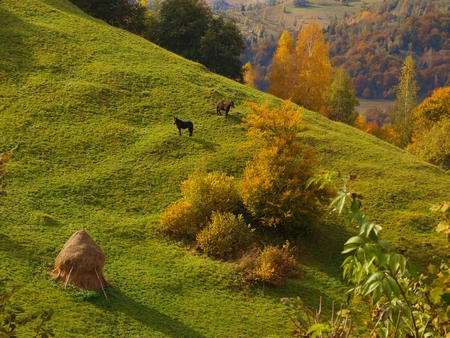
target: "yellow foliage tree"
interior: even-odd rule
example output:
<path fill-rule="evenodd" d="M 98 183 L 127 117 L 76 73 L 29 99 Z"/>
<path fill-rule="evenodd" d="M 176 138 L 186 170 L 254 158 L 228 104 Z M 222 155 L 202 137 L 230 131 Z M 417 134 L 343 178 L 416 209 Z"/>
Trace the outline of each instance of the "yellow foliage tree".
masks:
<path fill-rule="evenodd" d="M 269 93 L 283 99 L 290 99 L 292 94 L 291 89 L 295 80 L 292 71 L 292 63 L 294 51 L 293 40 L 291 36 L 287 30 L 285 30 L 278 41 L 278 47 L 274 55 L 272 65 L 272 69 L 268 75 L 270 84 L 267 90 Z"/>
<path fill-rule="evenodd" d="M 329 48 L 325 41 L 322 29 L 313 19 L 309 24 L 304 27 L 298 35 L 295 50 L 295 63 L 296 68 L 294 72 L 297 74 L 292 101 L 301 105 L 308 109 L 320 112 L 324 109 L 326 100 L 325 93 L 331 84 L 332 67 L 328 52 Z"/>
<path fill-rule="evenodd" d="M 268 92 L 282 99 L 290 99 L 294 102 L 304 106 L 305 108 L 319 112 L 323 112 L 326 100 L 325 93 L 331 85 L 331 81 L 332 67 L 328 52 L 328 46 L 325 41 L 322 28 L 313 20 L 301 30 L 296 40 L 295 49 L 293 46 L 293 40 L 288 31 L 284 31 L 278 43 L 278 48 L 273 58 L 272 69 L 268 76 L 270 84 L 268 88 Z"/>
<path fill-rule="evenodd" d="M 422 159 L 429 162 L 440 166 L 446 169 L 450 169 L 450 135 L 449 131 L 450 123 L 450 87 L 444 87 L 433 92 L 432 96 L 426 99 L 418 106 L 414 109 L 413 114 L 414 126 L 412 140 L 411 144 L 407 146 L 407 150 Z"/>
<path fill-rule="evenodd" d="M 282 109 L 274 108 L 269 110 L 267 102 L 260 107 L 253 103 L 246 103 L 253 112 L 244 119 L 243 125 L 248 128 L 247 135 L 257 149 L 254 156 L 253 160 L 247 162 L 242 181 L 240 193 L 247 210 L 264 226 L 277 227 L 279 232 L 283 235 L 297 235 L 310 226 L 316 224 L 322 211 L 320 202 L 326 195 L 326 191 L 320 189 L 316 186 L 305 187 L 308 179 L 313 176 L 313 170 L 316 164 L 314 149 L 305 147 L 301 142 L 298 134 L 305 129 L 300 123 L 302 119 L 301 108 L 295 108 L 289 100 L 284 102 Z"/>
<path fill-rule="evenodd" d="M 243 67 L 244 73 L 244 82 L 248 87 L 255 88 L 255 83 L 254 85 L 255 77 L 255 72 L 249 60 Z"/>

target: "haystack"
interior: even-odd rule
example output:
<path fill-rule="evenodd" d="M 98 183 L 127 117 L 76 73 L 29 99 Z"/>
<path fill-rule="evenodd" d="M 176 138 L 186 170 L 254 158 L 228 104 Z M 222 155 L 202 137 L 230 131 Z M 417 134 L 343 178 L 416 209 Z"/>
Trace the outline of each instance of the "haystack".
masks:
<path fill-rule="evenodd" d="M 106 296 L 104 289 L 107 283 L 103 275 L 103 269 L 105 262 L 105 254 L 97 243 L 95 243 L 85 230 L 80 230 L 73 234 L 63 247 L 55 261 L 55 267 L 51 274 L 53 279 L 64 282 L 66 287 L 71 284 L 78 288 L 86 290 L 97 290 L 102 289 Z"/>

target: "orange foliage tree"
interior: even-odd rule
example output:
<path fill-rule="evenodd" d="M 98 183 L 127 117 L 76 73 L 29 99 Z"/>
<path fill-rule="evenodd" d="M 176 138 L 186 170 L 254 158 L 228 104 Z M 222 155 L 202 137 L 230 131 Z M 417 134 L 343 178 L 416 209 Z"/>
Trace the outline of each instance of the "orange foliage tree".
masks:
<path fill-rule="evenodd" d="M 292 71 L 294 50 L 292 37 L 286 29 L 281 36 L 278 43 L 278 48 L 273 56 L 272 69 L 268 76 L 270 84 L 267 90 L 267 92 L 283 99 L 288 99 L 292 96 L 291 90 L 293 86 L 295 79 Z"/>
<path fill-rule="evenodd" d="M 308 109 L 320 112 L 324 109 L 326 99 L 325 92 L 331 85 L 331 78 L 332 68 L 328 53 L 328 46 L 325 42 L 322 28 L 313 20 L 301 30 L 296 41 L 295 48 L 293 47 L 292 38 L 286 29 L 282 35 L 278 43 L 278 48 L 275 53 L 272 66 L 272 70 L 268 75 L 270 84 L 268 92 L 282 99 L 290 99 L 294 102 Z"/>
<path fill-rule="evenodd" d="M 415 121 L 411 145 L 407 146 L 407 150 L 424 160 L 442 167 L 446 169 L 450 169 L 450 139 L 449 135 L 450 121 L 450 87 L 445 87 L 435 91 L 432 96 L 426 99 L 415 109 L 413 113 Z"/>
<path fill-rule="evenodd" d="M 329 47 L 325 42 L 322 29 L 313 19 L 309 24 L 304 27 L 298 35 L 296 43 L 296 47 L 295 60 L 294 64 L 296 69 L 294 71 L 297 77 L 294 87 L 294 93 L 292 97 L 293 102 L 303 105 L 305 108 L 319 112 L 322 112 L 326 102 L 325 93 L 331 84 L 331 79 L 332 67 L 328 52 Z"/>
<path fill-rule="evenodd" d="M 320 190 L 315 186 L 306 187 L 307 182 L 313 175 L 313 170 L 316 164 L 314 149 L 303 146 L 298 134 L 305 129 L 301 124 L 302 119 L 301 108 L 295 108 L 289 100 L 284 102 L 281 109 L 277 108 L 269 109 L 267 102 L 259 107 L 253 103 L 246 103 L 253 112 L 244 119 L 243 125 L 248 128 L 247 136 L 256 149 L 253 160 L 247 162 L 241 185 L 241 196 L 245 206 L 252 216 L 264 227 L 277 227 L 281 235 L 297 235 L 310 226 L 316 224 L 322 211 L 322 201 L 326 201 L 326 190 Z"/>

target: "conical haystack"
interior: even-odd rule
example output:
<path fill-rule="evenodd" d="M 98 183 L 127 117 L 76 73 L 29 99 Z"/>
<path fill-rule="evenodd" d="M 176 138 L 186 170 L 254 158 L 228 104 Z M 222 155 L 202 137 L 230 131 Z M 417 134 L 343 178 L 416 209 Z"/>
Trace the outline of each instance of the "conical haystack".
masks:
<path fill-rule="evenodd" d="M 103 269 L 105 262 L 105 254 L 97 243 L 95 243 L 85 230 L 80 230 L 73 234 L 63 247 L 55 261 L 55 267 L 51 274 L 53 279 L 64 282 L 66 287 L 70 283 L 78 288 L 88 290 L 96 290 L 103 289 L 107 283 L 103 275 Z"/>

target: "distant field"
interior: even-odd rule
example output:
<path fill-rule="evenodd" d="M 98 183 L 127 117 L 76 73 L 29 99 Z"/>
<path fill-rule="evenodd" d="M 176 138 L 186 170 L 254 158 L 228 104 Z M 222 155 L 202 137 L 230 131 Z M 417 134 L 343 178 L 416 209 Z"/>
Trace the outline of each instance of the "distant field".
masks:
<path fill-rule="evenodd" d="M 348 5 L 341 5 L 339 1 L 335 0 L 309 0 L 307 6 L 302 8 L 298 8 L 294 6 L 292 1 L 279 1 L 276 6 L 265 6 L 269 1 L 239 0 L 229 0 L 226 2 L 237 7 L 242 5 L 255 4 L 261 4 L 264 10 L 252 11 L 251 13 L 253 17 L 265 24 L 270 23 L 276 24 L 283 20 L 284 27 L 280 26 L 279 29 L 289 28 L 294 27 L 293 23 L 300 20 L 306 23 L 313 19 L 322 26 L 328 26 L 330 18 L 335 15 L 339 18 L 343 17 L 345 13 L 352 13 L 359 12 L 364 6 L 367 7 L 384 0 L 358 1 L 350 1 Z M 212 4 L 215 1 L 209 0 L 208 3 Z M 264 11 L 266 18 L 263 18 Z"/>
<path fill-rule="evenodd" d="M 393 103 L 393 100 L 379 99 L 364 99 L 358 98 L 360 105 L 356 107 L 355 108 L 357 112 L 361 114 L 365 114 L 367 109 L 371 108 L 372 107 L 380 107 L 385 110 L 388 107 Z"/>

